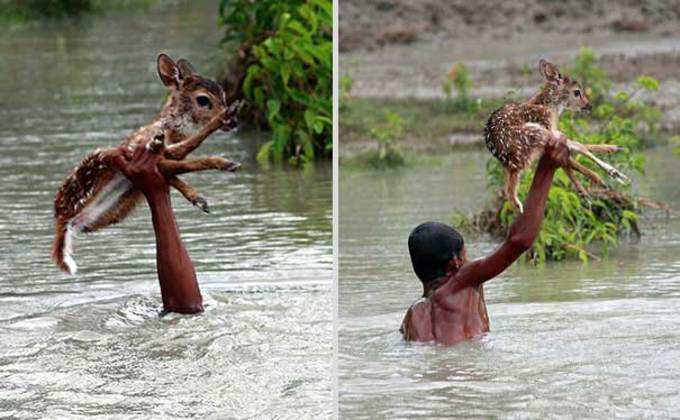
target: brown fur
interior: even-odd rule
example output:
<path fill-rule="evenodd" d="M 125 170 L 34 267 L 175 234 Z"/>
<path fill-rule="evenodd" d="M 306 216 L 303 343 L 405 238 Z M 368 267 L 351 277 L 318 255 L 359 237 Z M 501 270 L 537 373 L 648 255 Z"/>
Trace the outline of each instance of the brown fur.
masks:
<path fill-rule="evenodd" d="M 235 128 L 238 105 L 227 106 L 222 88 L 216 83 L 195 73 L 190 63 L 182 58 L 176 63 L 162 53 L 158 59 L 158 72 L 164 84 L 170 88 L 171 94 L 160 112 L 150 124 L 140 128 L 123 139 L 120 146 L 132 152 L 138 147 L 144 147 L 155 137 L 163 138 L 166 145 L 166 157 L 181 160 L 218 126 L 208 131 L 205 127 L 219 117 L 224 131 Z M 111 157 L 118 149 L 106 149 L 93 152 L 86 156 L 63 183 L 57 192 L 54 204 L 56 230 L 52 250 L 52 258 L 63 271 L 70 271 L 64 261 L 64 244 L 69 223 L 73 220 L 96 199 L 101 190 L 118 173 L 112 166 Z M 124 220 L 142 199 L 142 193 L 134 188 L 125 193 L 112 207 L 91 224 L 85 226 L 83 232 L 92 232 Z M 172 171 L 163 171 L 171 180 L 170 184 L 180 190 L 193 204 L 198 205 L 206 211 L 207 203 L 189 186 L 175 177 Z M 213 165 L 199 165 L 182 172 L 210 169 L 236 170 L 239 165 L 220 158 L 208 158 L 212 163 L 216 159 L 226 162 L 220 167 Z M 208 100 L 210 105 L 201 105 L 201 101 Z M 230 114 L 222 118 L 225 113 Z"/>
<path fill-rule="evenodd" d="M 581 86 L 568 76 L 560 73 L 555 66 L 542 59 L 539 63 L 539 68 L 546 81 L 545 85 L 536 95 L 525 102 L 507 104 L 492 113 L 485 127 L 485 140 L 487 148 L 504 166 L 506 173 L 506 184 L 505 191 L 507 199 L 522 213 L 522 206 L 517 196 L 517 188 L 520 173 L 528 167 L 543 151 L 547 143 L 551 140 L 566 139 L 570 151 L 583 154 L 593 160 L 611 175 L 620 179 L 626 179 L 625 176 L 609 165 L 592 156 L 590 151 L 608 153 L 617 151 L 618 147 L 610 145 L 584 145 L 567 139 L 559 132 L 557 124 L 562 109 L 566 107 L 576 111 L 590 109 L 590 104 Z M 572 170 L 578 171 L 597 183 L 602 183 L 601 177 L 571 158 L 569 167 L 564 168 L 576 189 L 582 194 L 587 195 L 587 191 L 574 176 Z"/>

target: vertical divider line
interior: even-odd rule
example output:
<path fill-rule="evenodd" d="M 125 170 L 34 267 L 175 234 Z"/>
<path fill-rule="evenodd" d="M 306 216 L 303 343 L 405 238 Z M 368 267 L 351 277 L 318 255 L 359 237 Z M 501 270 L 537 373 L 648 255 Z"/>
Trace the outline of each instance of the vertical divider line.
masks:
<path fill-rule="evenodd" d="M 339 148 L 339 56 L 338 52 L 339 32 L 338 26 L 339 22 L 339 9 L 338 0 L 333 0 L 333 68 L 332 117 L 333 125 L 332 134 L 333 138 L 332 161 L 332 178 L 333 182 L 332 203 L 333 208 L 332 212 L 333 226 L 332 230 L 333 256 L 333 340 L 333 357 L 331 373 L 333 377 L 331 381 L 334 405 L 334 417 L 339 419 L 339 367 L 338 363 L 339 351 L 339 156 L 338 152 Z"/>

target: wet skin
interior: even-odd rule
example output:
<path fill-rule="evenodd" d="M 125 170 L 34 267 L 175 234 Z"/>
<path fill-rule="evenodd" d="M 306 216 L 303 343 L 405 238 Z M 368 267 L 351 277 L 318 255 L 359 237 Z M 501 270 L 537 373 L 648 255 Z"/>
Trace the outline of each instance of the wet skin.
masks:
<path fill-rule="evenodd" d="M 148 149 L 144 146 L 140 146 L 135 149 L 134 153 L 131 157 L 126 148 L 120 148 L 118 155 L 113 158 L 113 163 L 144 195 L 151 211 L 156 241 L 157 272 L 160 285 L 164 311 L 190 314 L 203 311 L 202 299 L 193 264 L 181 240 L 171 204 L 169 185 L 166 179 L 157 168 L 157 164 L 162 158 L 162 147 L 155 152 Z"/>
<path fill-rule="evenodd" d="M 518 215 L 503 243 L 488 256 L 468 262 L 464 248 L 459 257 L 454 257 L 448 264 L 445 276 L 434 281 L 433 286 L 425 288 L 425 297 L 413 304 L 406 313 L 401 329 L 405 339 L 409 341 L 433 341 L 439 344 L 452 345 L 489 331 L 489 321 L 483 291 L 483 283 L 496 277 L 520 257 L 522 253 L 529 249 L 537 237 L 544 214 L 545 204 L 555 171 L 561 166 L 568 164 L 569 154 L 565 140 L 552 139 L 547 146 L 538 166 L 529 192 L 525 201 L 525 212 Z"/>

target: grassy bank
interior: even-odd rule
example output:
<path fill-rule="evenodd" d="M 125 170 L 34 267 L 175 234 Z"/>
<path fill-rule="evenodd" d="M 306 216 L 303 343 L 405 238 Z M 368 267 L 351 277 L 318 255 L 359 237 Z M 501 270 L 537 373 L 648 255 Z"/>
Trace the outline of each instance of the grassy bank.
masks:
<path fill-rule="evenodd" d="M 375 148 L 374 132 L 376 127 L 381 126 L 387 115 L 394 114 L 401 116 L 403 133 L 398 143 L 404 152 L 414 152 L 435 154 L 448 151 L 454 147 L 475 146 L 481 144 L 483 128 L 489 114 L 508 98 L 501 98 L 490 100 L 475 100 L 474 108 L 469 110 L 455 109 L 443 100 L 383 99 L 372 99 L 359 98 L 346 100 L 340 110 L 341 157 L 345 159 Z"/>

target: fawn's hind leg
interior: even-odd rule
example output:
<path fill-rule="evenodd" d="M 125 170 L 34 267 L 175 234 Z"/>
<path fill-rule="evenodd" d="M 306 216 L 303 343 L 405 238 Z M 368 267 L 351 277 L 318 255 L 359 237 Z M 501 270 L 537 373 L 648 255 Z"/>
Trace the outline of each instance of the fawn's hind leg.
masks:
<path fill-rule="evenodd" d="M 601 177 L 596 173 L 585 166 L 576 161 L 574 158 L 570 158 L 570 162 L 569 167 L 572 169 L 577 171 L 582 174 L 591 179 L 591 181 L 597 184 L 601 185 L 605 185 Z"/>
<path fill-rule="evenodd" d="M 210 213 L 209 207 L 206 199 L 199 195 L 197 191 L 192 187 L 187 184 L 175 176 L 170 177 L 167 182 L 178 191 L 190 202 L 195 206 L 199 208 L 206 213 Z"/>
<path fill-rule="evenodd" d="M 166 159 L 159 162 L 158 165 L 159 169 L 167 176 L 175 175 L 192 172 L 207 170 L 220 170 L 234 172 L 240 168 L 241 164 L 218 157 L 209 157 L 195 160 L 178 161 Z"/>
<path fill-rule="evenodd" d="M 619 182 L 624 183 L 629 181 L 628 177 L 612 166 L 596 157 L 589 151 L 587 147 L 580 143 L 571 140 L 567 140 L 567 145 L 570 151 L 582 154 L 590 159 L 607 172 L 611 176 L 618 180 Z"/>
<path fill-rule="evenodd" d="M 506 197 L 519 212 L 519 213 L 523 213 L 523 206 L 518 197 L 517 193 L 517 189 L 519 182 L 519 172 L 515 171 L 506 171 L 506 185 L 505 187 Z"/>

